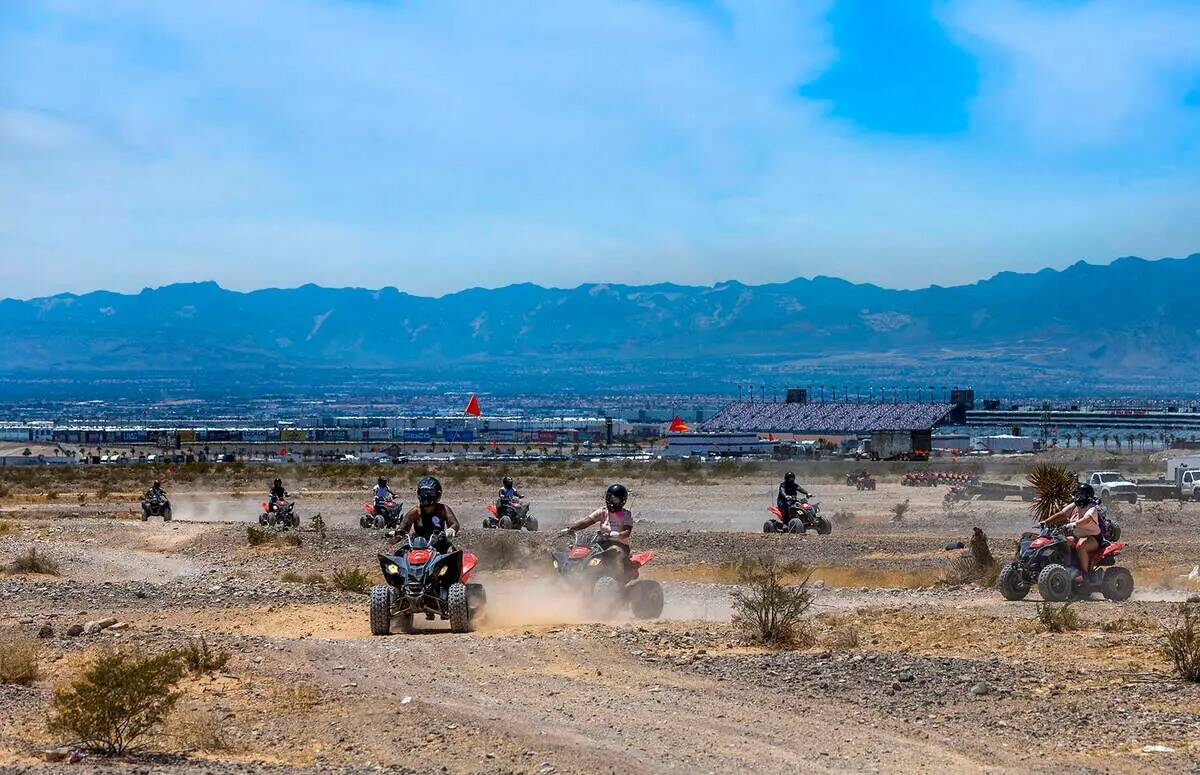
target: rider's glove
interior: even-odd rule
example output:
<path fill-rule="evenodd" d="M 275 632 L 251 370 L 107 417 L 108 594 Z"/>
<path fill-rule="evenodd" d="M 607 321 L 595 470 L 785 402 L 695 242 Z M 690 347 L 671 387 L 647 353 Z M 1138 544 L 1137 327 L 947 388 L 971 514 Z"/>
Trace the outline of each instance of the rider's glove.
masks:
<path fill-rule="evenodd" d="M 566 535 L 572 532 L 570 527 L 566 527 L 568 528 L 564 528 L 559 531 L 559 535 Z"/>
<path fill-rule="evenodd" d="M 456 530 L 452 527 L 448 527 L 445 531 L 445 535 L 447 539 L 453 539 L 456 534 Z"/>

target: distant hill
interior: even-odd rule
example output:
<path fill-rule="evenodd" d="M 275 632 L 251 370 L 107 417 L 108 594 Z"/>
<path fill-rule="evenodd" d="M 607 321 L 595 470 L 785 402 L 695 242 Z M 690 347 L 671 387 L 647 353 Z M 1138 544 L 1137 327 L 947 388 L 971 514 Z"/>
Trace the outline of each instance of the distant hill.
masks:
<path fill-rule="evenodd" d="M 813 379 L 932 380 L 1003 386 L 1032 381 L 1051 387 L 1065 379 L 1076 383 L 1065 392 L 1151 388 L 1196 389 L 1200 360 L 1200 253 L 1184 259 L 1121 258 L 1108 265 L 1076 264 L 1064 270 L 1021 274 L 1006 272 L 970 285 L 903 291 L 825 277 L 754 286 L 732 281 L 710 286 L 589 284 L 566 290 L 521 284 L 491 290 L 471 289 L 438 298 L 414 296 L 395 289 L 324 288 L 313 285 L 242 293 L 211 283 L 177 284 L 129 295 L 102 291 L 0 302 L 0 374 L 134 372 L 147 368 L 212 375 L 284 364 L 297 369 L 391 369 L 416 375 L 444 373 L 468 381 L 520 384 L 542 379 L 546 387 L 714 389 L 746 377 L 776 385 Z"/>

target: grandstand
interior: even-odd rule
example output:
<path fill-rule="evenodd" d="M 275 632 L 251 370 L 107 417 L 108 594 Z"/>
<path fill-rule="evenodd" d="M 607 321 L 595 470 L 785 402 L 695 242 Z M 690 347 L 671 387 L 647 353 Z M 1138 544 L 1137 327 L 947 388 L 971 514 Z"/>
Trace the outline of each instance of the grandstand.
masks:
<path fill-rule="evenodd" d="M 947 421 L 956 405 L 948 403 L 865 403 L 843 402 L 794 402 L 784 403 L 737 401 L 727 405 L 700 427 L 702 432 L 749 432 L 806 435 L 812 434 L 841 435 L 859 435 L 879 431 L 927 431 Z"/>

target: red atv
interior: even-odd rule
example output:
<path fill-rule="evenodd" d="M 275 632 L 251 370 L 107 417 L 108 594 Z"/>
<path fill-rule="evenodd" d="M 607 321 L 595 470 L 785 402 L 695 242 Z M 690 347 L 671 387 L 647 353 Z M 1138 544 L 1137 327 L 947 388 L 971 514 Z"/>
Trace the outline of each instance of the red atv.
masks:
<path fill-rule="evenodd" d="M 820 513 L 820 507 L 818 502 L 811 502 L 806 499 L 795 499 L 790 502 L 786 518 L 778 506 L 771 506 L 767 509 L 771 516 L 763 525 L 763 533 L 778 533 L 782 532 L 797 533 L 803 533 L 810 529 L 815 529 L 819 535 L 829 535 L 832 531 L 832 523 Z"/>
<path fill-rule="evenodd" d="M 380 529 L 385 528 L 394 529 L 400 526 L 401 518 L 403 514 L 403 503 L 391 501 L 376 503 L 366 503 L 362 504 L 365 513 L 360 517 L 360 526 L 367 529 Z"/>
<path fill-rule="evenodd" d="M 422 614 L 428 620 L 440 619 L 449 621 L 451 631 L 457 633 L 471 631 L 478 614 L 487 602 L 483 585 L 469 581 L 477 561 L 476 554 L 451 546 L 438 534 L 431 538 L 414 537 L 400 545 L 394 554 L 379 554 L 379 562 L 386 584 L 372 586 L 370 596 L 370 624 L 372 636 L 389 635 L 395 622 L 405 634 L 414 632 L 413 617 Z"/>
<path fill-rule="evenodd" d="M 519 530 L 523 528 L 531 532 L 536 532 L 538 528 L 538 520 L 529 514 L 530 508 L 529 504 L 519 499 L 499 499 L 486 507 L 490 515 L 483 519 L 483 528 L 488 529 L 497 528 Z"/>
<path fill-rule="evenodd" d="M 1006 600 L 1020 600 L 1026 597 L 1032 587 L 1036 585 L 1043 600 L 1049 602 L 1063 602 L 1075 597 L 1085 598 L 1095 592 L 1101 592 L 1106 599 L 1120 602 L 1129 599 L 1134 589 L 1134 578 L 1127 568 L 1116 566 L 1117 557 L 1127 544 L 1101 540 L 1097 549 L 1089 555 L 1090 572 L 1082 582 L 1075 580 L 1079 570 L 1075 545 L 1076 539 L 1068 534 L 1064 527 L 1043 525 L 1039 533 L 1025 533 L 1019 541 L 1016 558 L 1002 569 L 999 575 L 997 587 Z"/>
<path fill-rule="evenodd" d="M 570 549 L 551 553 L 553 567 L 567 586 L 585 598 L 598 613 L 610 614 L 627 607 L 636 619 L 653 619 L 661 615 L 664 603 L 663 589 L 657 581 L 640 579 L 640 569 L 654 557 L 652 550 L 625 555 L 626 550 L 606 531 L 602 530 L 590 537 L 575 532 Z"/>

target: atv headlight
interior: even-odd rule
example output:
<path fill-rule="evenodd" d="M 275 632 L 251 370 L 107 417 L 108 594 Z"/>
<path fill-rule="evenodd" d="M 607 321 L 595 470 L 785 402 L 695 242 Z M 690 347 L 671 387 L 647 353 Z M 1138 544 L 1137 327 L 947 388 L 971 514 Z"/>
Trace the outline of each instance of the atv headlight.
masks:
<path fill-rule="evenodd" d="M 599 565 L 603 560 L 599 557 L 594 557 L 587 562 L 588 567 L 594 567 Z"/>
<path fill-rule="evenodd" d="M 386 566 L 386 570 L 387 574 L 392 575 L 399 575 L 400 569 L 398 565 L 391 563 Z"/>
<path fill-rule="evenodd" d="M 438 570 L 437 575 L 440 577 L 445 575 L 448 571 L 448 566 L 443 566 Z"/>

